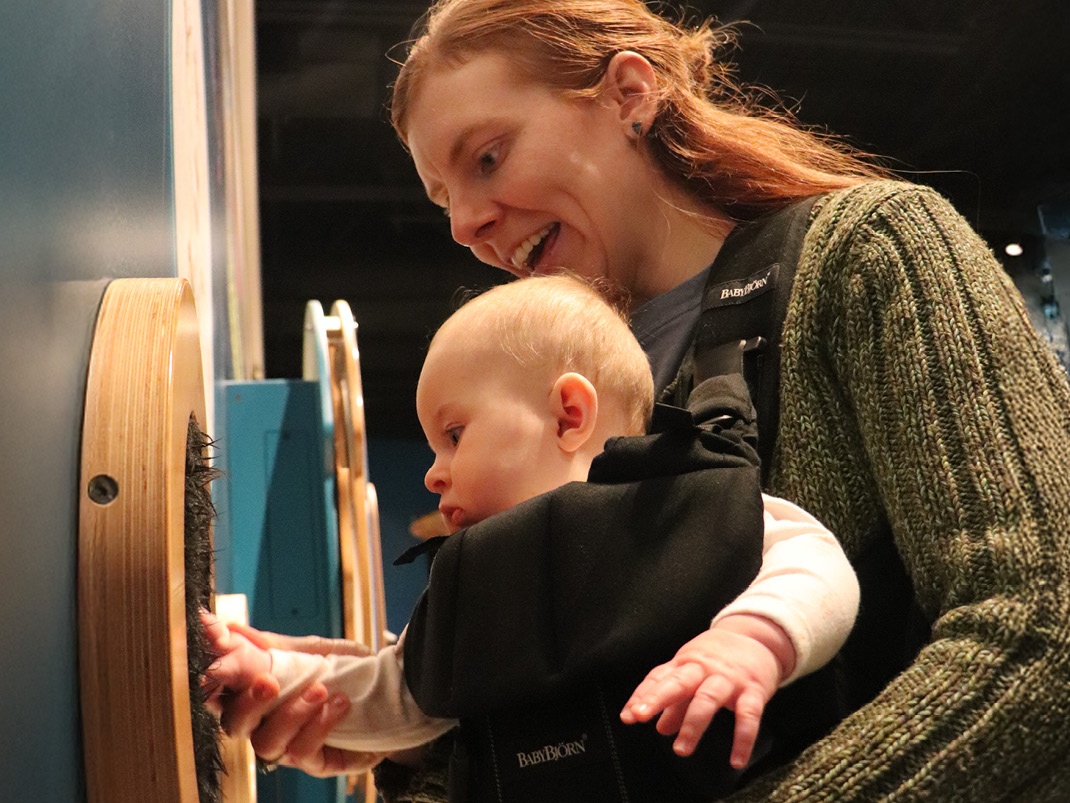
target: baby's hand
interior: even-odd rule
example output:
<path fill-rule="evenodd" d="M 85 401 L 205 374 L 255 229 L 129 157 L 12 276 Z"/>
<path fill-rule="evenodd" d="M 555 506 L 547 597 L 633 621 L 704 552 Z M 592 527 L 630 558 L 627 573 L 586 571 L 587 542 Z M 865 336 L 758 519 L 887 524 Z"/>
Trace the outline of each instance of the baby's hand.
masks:
<path fill-rule="evenodd" d="M 272 659 L 269 653 L 235 628 L 230 628 L 213 614 L 203 610 L 201 616 L 210 644 L 220 657 L 207 669 L 205 683 L 208 693 L 206 708 L 218 717 L 222 715 L 222 697 L 224 693 L 238 694 L 249 688 L 258 676 L 269 674 L 272 668 Z"/>
<path fill-rule="evenodd" d="M 730 764 L 739 770 L 747 765 L 757 738 L 762 712 L 782 679 L 793 670 L 795 656 L 790 641 L 782 629 L 770 621 L 758 616 L 735 615 L 727 617 L 683 646 L 672 660 L 653 669 L 636 689 L 620 714 L 623 723 L 646 722 L 662 711 L 656 727 L 664 735 L 678 733 L 672 749 L 680 756 L 691 755 L 716 712 L 722 707 L 735 711 L 735 730 Z"/>

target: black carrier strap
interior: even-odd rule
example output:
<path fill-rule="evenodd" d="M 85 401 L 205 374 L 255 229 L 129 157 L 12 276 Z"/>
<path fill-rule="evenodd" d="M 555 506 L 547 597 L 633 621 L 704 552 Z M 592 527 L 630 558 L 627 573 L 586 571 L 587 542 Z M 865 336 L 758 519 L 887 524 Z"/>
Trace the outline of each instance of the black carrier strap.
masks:
<path fill-rule="evenodd" d="M 680 407 L 693 387 L 710 376 L 743 372 L 758 416 L 758 451 L 762 461 L 764 485 L 775 444 L 779 414 L 780 356 L 781 334 L 804 237 L 808 229 L 814 196 L 733 230 L 725 241 L 705 287 L 693 346 L 668 392 Z"/>
<path fill-rule="evenodd" d="M 694 344 L 666 396 L 685 399 L 691 388 L 710 376 L 742 371 L 757 413 L 757 450 L 762 462 L 762 485 L 766 486 L 779 426 L 781 335 L 805 235 L 816 196 L 735 229 L 725 241 L 705 287 Z M 845 669 L 835 663 L 792 684 L 773 698 L 763 716 L 763 729 L 776 740 L 781 751 L 750 772 L 777 766 L 788 756 L 811 743 L 843 715 L 870 701 L 893 676 L 910 664 L 930 635 L 931 623 L 922 610 L 886 520 L 879 525 L 885 532 L 866 539 L 872 546 L 851 560 L 860 580 L 862 595 L 859 619 L 839 657 Z M 815 711 L 830 715 L 824 721 Z"/>

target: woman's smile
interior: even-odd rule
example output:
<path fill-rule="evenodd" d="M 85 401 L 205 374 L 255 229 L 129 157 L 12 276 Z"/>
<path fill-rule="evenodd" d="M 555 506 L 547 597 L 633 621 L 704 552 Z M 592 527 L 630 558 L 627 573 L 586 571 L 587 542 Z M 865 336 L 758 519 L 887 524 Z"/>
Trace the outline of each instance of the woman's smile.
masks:
<path fill-rule="evenodd" d="M 517 273 L 524 275 L 536 272 L 543 256 L 548 255 L 556 241 L 560 228 L 560 223 L 555 222 L 546 226 L 521 243 L 515 250 L 510 261 L 511 264 Z"/>

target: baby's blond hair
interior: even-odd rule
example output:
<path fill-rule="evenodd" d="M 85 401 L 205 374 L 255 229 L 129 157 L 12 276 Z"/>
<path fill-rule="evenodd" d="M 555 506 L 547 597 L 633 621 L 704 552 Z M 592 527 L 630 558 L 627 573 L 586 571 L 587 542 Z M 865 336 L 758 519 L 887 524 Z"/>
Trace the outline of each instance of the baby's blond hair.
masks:
<path fill-rule="evenodd" d="M 550 370 L 560 374 L 573 371 L 586 377 L 595 387 L 603 404 L 619 404 L 630 431 L 620 434 L 642 434 L 647 430 L 653 408 L 654 390 L 649 361 L 629 328 L 624 316 L 587 282 L 571 275 L 525 277 L 493 288 L 466 302 L 447 323 L 487 325 L 502 349 L 525 368 Z"/>

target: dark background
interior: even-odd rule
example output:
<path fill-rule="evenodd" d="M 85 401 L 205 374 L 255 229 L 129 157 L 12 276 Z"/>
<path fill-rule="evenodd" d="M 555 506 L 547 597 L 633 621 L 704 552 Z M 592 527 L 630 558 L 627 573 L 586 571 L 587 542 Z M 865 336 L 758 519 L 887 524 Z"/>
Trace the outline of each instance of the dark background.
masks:
<path fill-rule="evenodd" d="M 302 310 L 308 298 L 348 300 L 357 319 L 368 429 L 372 438 L 421 437 L 414 411 L 415 383 L 428 337 L 450 311 L 453 294 L 459 286 L 485 286 L 504 278 L 452 242 L 445 216 L 425 199 L 417 176 L 388 123 L 386 103 L 395 68 L 385 53 L 404 39 L 428 3 L 306 0 L 257 0 L 258 114 L 264 306 L 268 377 L 300 376 Z M 714 14 L 723 22 L 743 20 L 737 62 L 739 78 L 774 89 L 803 122 L 823 127 L 862 148 L 885 156 L 905 177 L 940 188 L 1000 253 L 1009 239 L 1025 242 L 1028 261 L 1042 233 L 1037 205 L 1058 209 L 1070 203 L 1070 12 L 1059 0 L 748 0 L 712 1 L 690 3 L 691 16 Z"/>

